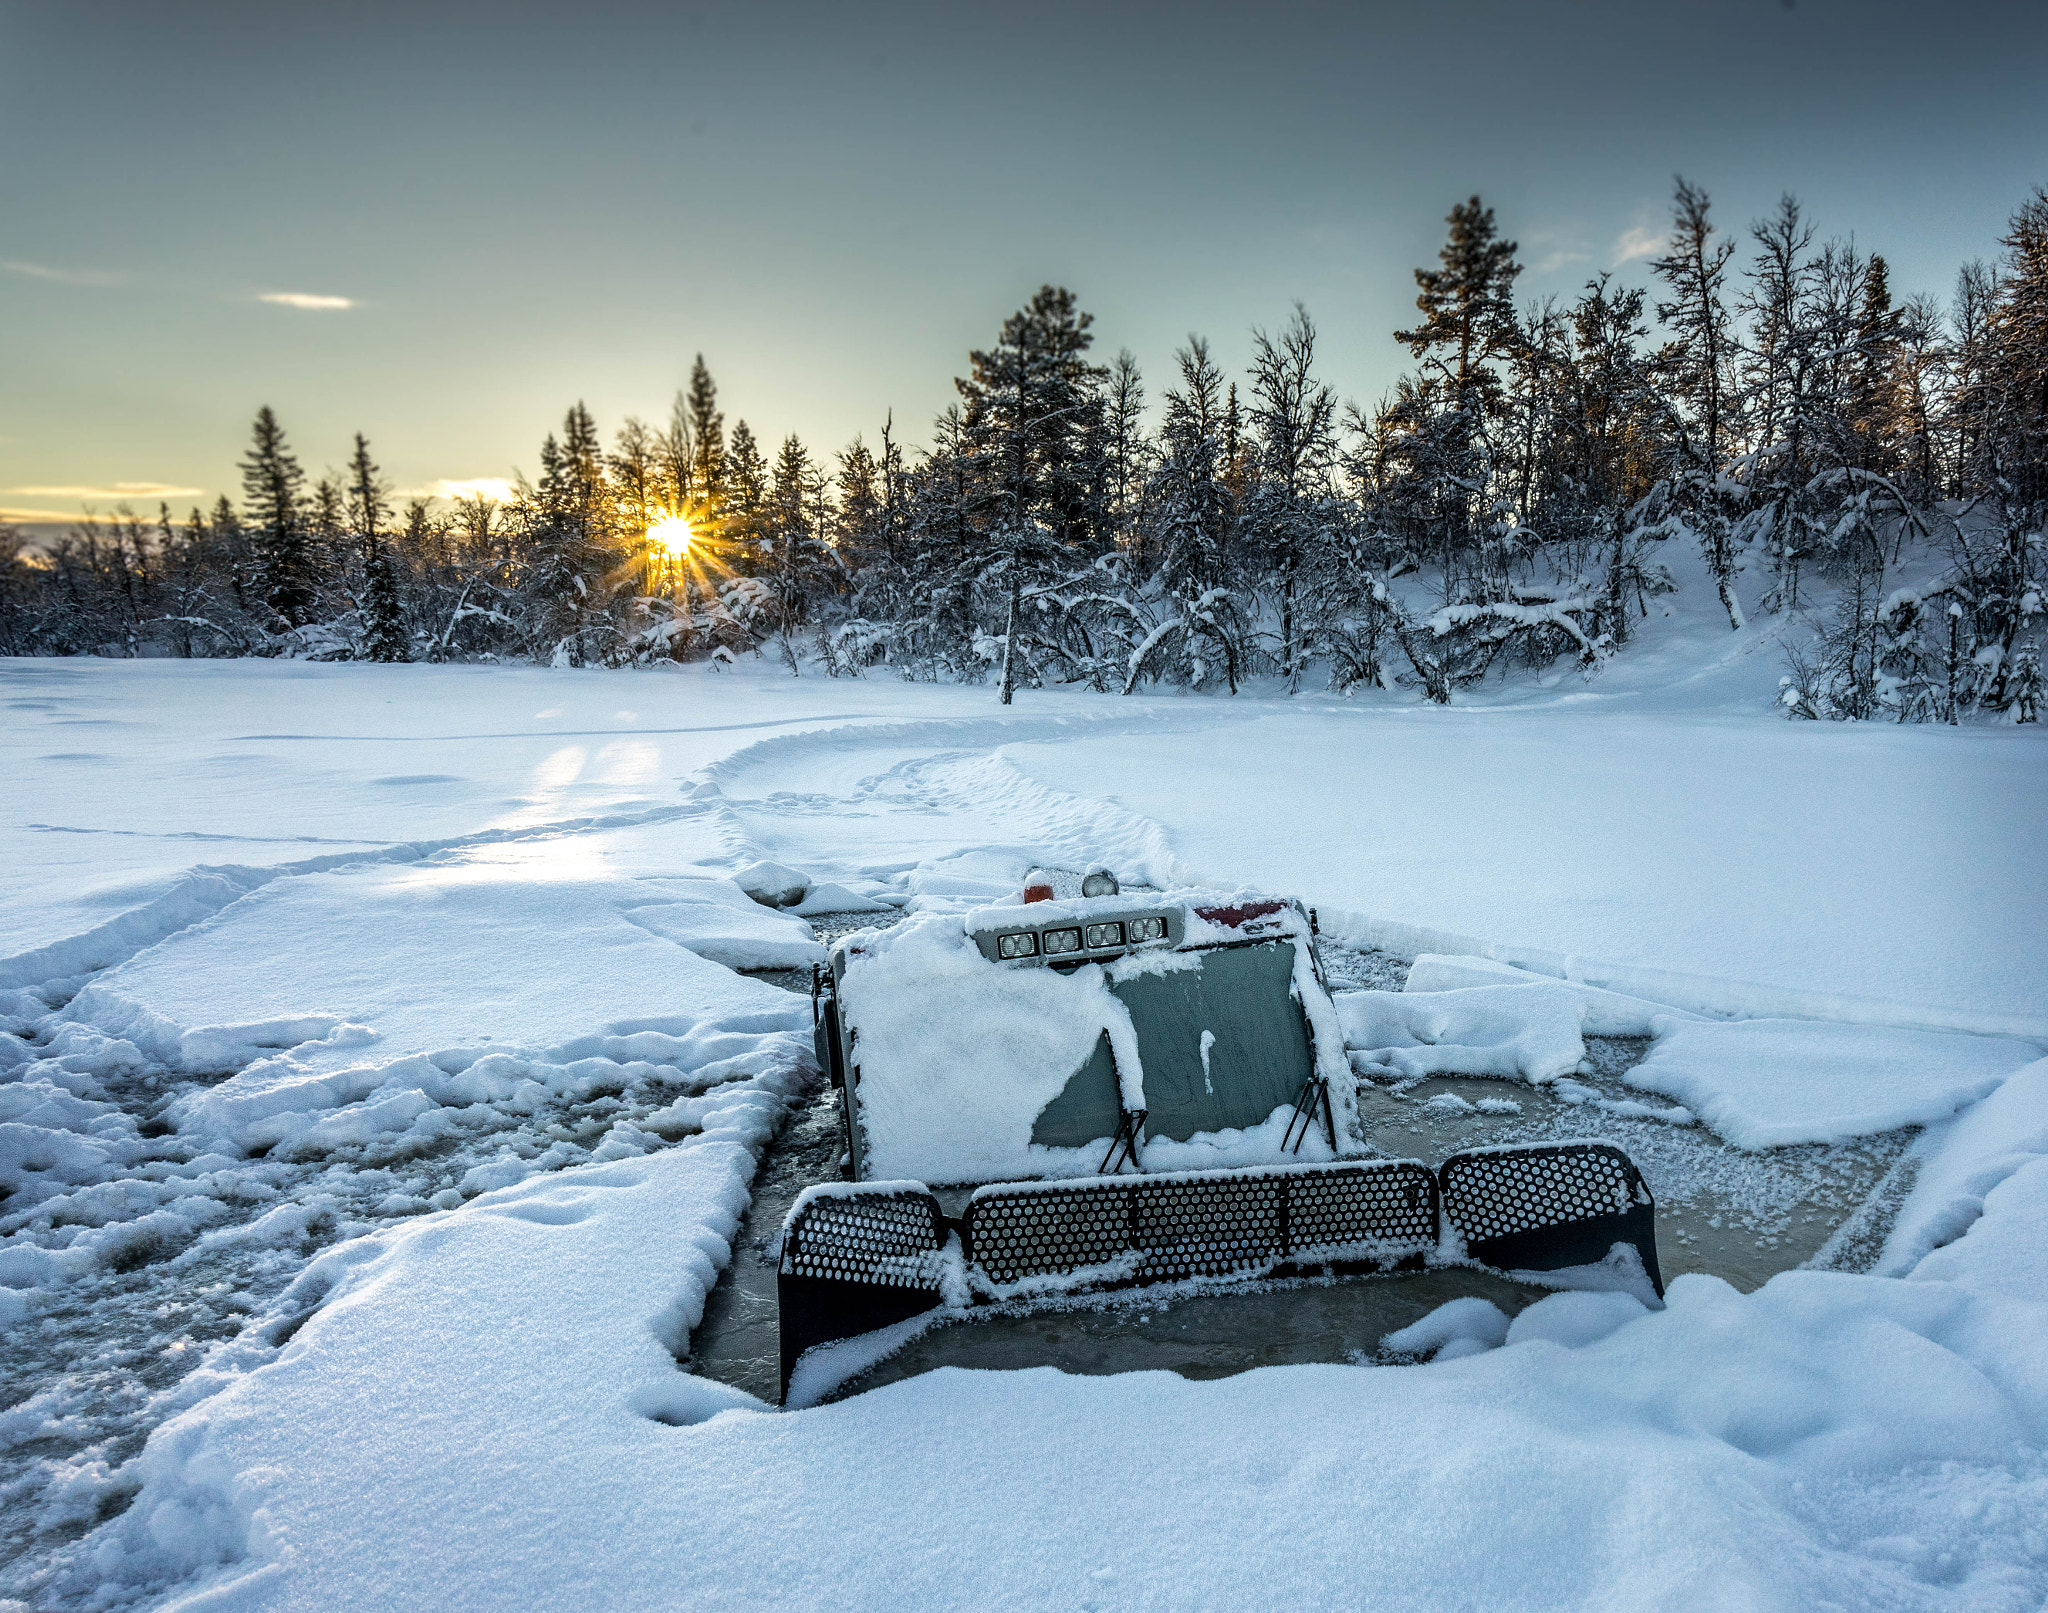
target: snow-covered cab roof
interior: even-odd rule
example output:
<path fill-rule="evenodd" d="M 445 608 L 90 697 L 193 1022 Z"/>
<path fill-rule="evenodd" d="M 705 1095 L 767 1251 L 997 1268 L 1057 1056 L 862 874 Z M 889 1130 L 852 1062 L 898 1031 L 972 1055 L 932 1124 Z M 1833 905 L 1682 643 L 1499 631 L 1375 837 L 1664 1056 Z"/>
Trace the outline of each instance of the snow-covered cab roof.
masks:
<path fill-rule="evenodd" d="M 1130 893 L 982 909 L 964 918 L 926 915 L 891 930 L 851 936 L 833 950 L 859 1174 L 952 1183 L 1098 1172 L 1112 1138 L 1131 1125 L 1145 1169 L 1195 1168 L 1330 1156 L 1324 1125 L 1293 1125 L 1305 1091 L 1328 1091 L 1340 1110 L 1331 1120 L 1341 1145 L 1356 1133 L 1343 1062 L 1341 1030 L 1314 966 L 1308 916 L 1298 902 L 1248 895 Z"/>

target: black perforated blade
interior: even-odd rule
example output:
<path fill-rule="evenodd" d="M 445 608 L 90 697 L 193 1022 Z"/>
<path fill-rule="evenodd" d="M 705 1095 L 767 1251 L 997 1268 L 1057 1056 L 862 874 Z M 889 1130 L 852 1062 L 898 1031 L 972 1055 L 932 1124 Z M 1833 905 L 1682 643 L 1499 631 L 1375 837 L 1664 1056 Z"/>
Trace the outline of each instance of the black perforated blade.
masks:
<path fill-rule="evenodd" d="M 1664 1293 L 1656 1249 L 1654 1201 L 1635 1164 L 1619 1148 L 1598 1141 L 1501 1146 L 1451 1155 L 1438 1172 L 1442 1212 L 1449 1225 L 1462 1236 L 1470 1258 L 1505 1271 L 1555 1271 L 1603 1263 L 1619 1243 L 1632 1246 L 1657 1297 Z"/>
<path fill-rule="evenodd" d="M 937 1260 L 945 1245 L 947 1230 L 938 1200 L 923 1190 L 880 1184 L 871 1188 L 853 1186 L 801 1200 L 784 1227 L 778 1270 L 781 1384 L 784 1400 L 797 1363 L 806 1350 L 904 1321 L 939 1305 L 943 1297 L 937 1283 Z"/>

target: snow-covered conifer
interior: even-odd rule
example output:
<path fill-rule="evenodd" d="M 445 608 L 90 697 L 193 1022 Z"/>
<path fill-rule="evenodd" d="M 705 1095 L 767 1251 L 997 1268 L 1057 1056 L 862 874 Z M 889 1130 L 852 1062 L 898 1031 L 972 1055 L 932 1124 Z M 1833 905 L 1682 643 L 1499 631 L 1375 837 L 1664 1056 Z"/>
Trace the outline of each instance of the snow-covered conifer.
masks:
<path fill-rule="evenodd" d="M 297 628 L 312 619 L 316 598 L 314 559 L 303 502 L 304 472 L 286 444 L 284 433 L 273 410 L 267 404 L 259 409 L 252 427 L 250 449 L 241 462 L 244 511 L 252 544 L 257 598 L 285 628 Z"/>

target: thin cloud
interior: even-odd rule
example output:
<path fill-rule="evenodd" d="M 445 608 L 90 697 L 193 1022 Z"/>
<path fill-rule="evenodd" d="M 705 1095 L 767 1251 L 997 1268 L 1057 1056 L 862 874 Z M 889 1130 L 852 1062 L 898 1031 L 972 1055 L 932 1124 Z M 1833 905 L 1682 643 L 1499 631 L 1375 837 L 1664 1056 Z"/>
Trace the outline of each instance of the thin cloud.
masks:
<path fill-rule="evenodd" d="M 94 512 L 66 511 L 22 507 L 0 506 L 0 523 L 69 527 L 75 525 L 91 525 L 106 524 L 120 519 L 119 516 Z"/>
<path fill-rule="evenodd" d="M 107 287 L 118 283 L 118 276 L 104 271 L 71 269 L 62 268 L 20 260 L 0 260 L 0 268 L 12 273 L 32 278 L 69 285 L 97 287 Z"/>
<path fill-rule="evenodd" d="M 1658 255 L 1666 248 L 1665 233 L 1657 227 L 1638 225 L 1627 230 L 1618 238 L 1614 249 L 1616 266 Z"/>
<path fill-rule="evenodd" d="M 508 503 L 514 498 L 516 489 L 511 479 L 495 477 L 464 479 L 438 479 L 419 487 L 398 490 L 397 497 L 455 500 L 481 497 L 491 503 Z"/>
<path fill-rule="evenodd" d="M 1527 265 L 1538 274 L 1550 274 L 1572 265 L 1589 261 L 1591 255 L 1582 231 L 1566 225 L 1526 228 L 1518 232 L 1522 248 L 1528 254 Z"/>
<path fill-rule="evenodd" d="M 257 300 L 269 304 L 302 310 L 321 311 L 347 310 L 356 306 L 356 300 L 341 296 L 295 292 L 270 292 L 259 294 Z"/>
<path fill-rule="evenodd" d="M 159 499 L 201 495 L 204 489 L 156 482 L 116 482 L 106 486 L 70 485 L 35 485 L 14 487 L 6 490 L 17 495 L 39 498 L 74 498 L 85 500 Z"/>

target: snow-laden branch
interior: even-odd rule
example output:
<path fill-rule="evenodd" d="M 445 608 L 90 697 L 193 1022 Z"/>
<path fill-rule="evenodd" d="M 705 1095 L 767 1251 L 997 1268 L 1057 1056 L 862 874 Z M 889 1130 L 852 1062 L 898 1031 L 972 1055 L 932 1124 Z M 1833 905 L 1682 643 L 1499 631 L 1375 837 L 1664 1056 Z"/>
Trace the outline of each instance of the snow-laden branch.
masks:
<path fill-rule="evenodd" d="M 1463 629 L 1485 626 L 1492 630 L 1485 635 L 1500 643 L 1519 632 L 1548 627 L 1563 632 L 1577 644 L 1583 664 L 1596 664 L 1600 649 L 1579 620 L 1578 615 L 1596 616 L 1600 607 L 1596 600 L 1577 598 L 1559 602 L 1491 602 L 1443 606 L 1424 621 L 1434 638 L 1442 639 Z"/>

